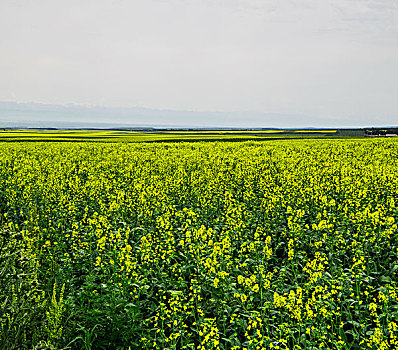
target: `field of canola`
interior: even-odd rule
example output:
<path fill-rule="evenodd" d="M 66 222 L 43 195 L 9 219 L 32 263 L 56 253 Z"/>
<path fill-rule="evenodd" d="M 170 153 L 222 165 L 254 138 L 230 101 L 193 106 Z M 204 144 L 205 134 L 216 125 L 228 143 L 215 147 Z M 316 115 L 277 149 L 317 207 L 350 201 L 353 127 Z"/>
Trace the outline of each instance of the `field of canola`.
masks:
<path fill-rule="evenodd" d="M 398 141 L 374 139 L 370 140 L 293 140 L 232 143 L 224 142 L 184 144 L 60 143 L 5 143 L 0 149 L 0 348 L 59 349 L 384 349 L 398 348 L 398 320 L 397 274 L 398 268 Z"/>
<path fill-rule="evenodd" d="M 264 140 L 288 138 L 292 139 L 305 137 L 306 138 L 327 138 L 342 137 L 341 133 L 336 130 L 249 130 L 193 130 L 189 131 L 183 130 L 143 130 L 139 131 L 107 130 L 42 130 L 23 129 L 19 130 L 0 131 L 0 142 L 103 142 L 155 142 L 206 141 L 233 141 Z M 358 137 L 362 137 L 363 132 L 359 131 Z"/>

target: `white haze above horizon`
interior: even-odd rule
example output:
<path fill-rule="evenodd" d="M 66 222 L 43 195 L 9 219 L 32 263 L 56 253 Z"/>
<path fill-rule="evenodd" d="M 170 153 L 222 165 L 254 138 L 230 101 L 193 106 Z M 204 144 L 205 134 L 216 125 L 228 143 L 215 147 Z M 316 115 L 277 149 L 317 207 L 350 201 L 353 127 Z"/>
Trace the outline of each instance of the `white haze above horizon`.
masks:
<path fill-rule="evenodd" d="M 0 101 L 29 102 L 51 104 L 70 104 L 111 107 L 143 107 L 151 109 L 198 112 L 194 125 L 201 124 L 200 116 L 208 113 L 224 113 L 218 124 L 228 126 L 228 111 L 234 115 L 234 123 L 244 126 L 247 118 L 255 112 L 257 126 L 273 127 L 267 124 L 267 115 L 282 115 L 282 128 L 300 124 L 300 120 L 305 120 L 306 126 L 345 126 L 398 125 L 398 1 L 394 0 L 172 0 L 67 0 L 1 0 L 0 8 Z M 0 121 L 11 118 L 0 106 Z M 167 113 L 167 124 L 174 125 L 173 113 Z M 209 121 L 203 117 L 203 127 Z M 125 114 L 127 124 L 130 117 Z"/>

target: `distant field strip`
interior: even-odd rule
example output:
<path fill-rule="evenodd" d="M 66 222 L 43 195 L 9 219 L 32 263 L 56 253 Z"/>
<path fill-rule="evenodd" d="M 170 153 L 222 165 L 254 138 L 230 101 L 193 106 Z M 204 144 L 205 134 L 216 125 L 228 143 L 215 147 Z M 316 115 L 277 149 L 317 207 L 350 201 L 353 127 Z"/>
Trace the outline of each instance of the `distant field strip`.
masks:
<path fill-rule="evenodd" d="M 168 141 L 223 140 L 254 140 L 282 138 L 321 137 L 329 137 L 336 134 L 336 130 L 289 131 L 279 130 L 267 130 L 263 131 L 245 130 L 222 131 L 218 130 L 191 131 L 177 130 L 170 131 L 166 130 L 142 131 L 103 131 L 95 130 L 91 131 L 71 130 L 59 130 L 53 131 L 31 130 L 0 131 L 0 142 L 31 141 L 66 141 L 82 142 L 86 141 L 117 142 L 147 142 Z"/>

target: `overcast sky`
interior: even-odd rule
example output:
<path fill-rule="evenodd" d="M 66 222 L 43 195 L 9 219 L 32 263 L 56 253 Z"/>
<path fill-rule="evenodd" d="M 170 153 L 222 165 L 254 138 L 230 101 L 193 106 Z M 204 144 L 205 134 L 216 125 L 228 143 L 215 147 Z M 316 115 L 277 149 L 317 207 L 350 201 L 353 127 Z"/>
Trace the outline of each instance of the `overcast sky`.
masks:
<path fill-rule="evenodd" d="M 116 107 L 130 107 L 137 106 L 159 109 L 206 111 L 242 112 L 242 124 L 247 111 L 314 118 L 314 125 L 324 118 L 346 125 L 398 124 L 398 0 L 114 0 L 0 0 L 0 101 L 34 102 L 58 104 L 72 103 Z"/>

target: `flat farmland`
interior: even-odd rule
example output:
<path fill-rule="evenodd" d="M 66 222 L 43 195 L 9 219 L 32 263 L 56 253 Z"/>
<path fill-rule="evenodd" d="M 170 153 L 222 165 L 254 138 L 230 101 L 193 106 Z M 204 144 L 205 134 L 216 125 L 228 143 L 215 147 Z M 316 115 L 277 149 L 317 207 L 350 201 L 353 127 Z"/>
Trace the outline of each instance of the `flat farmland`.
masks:
<path fill-rule="evenodd" d="M 32 141 L 29 135 L 23 142 L 2 142 L 0 150 L 0 349 L 87 349 L 393 349 L 398 345 L 398 299 L 397 295 L 398 247 L 398 142 L 393 139 L 287 139 L 262 141 L 173 143 L 119 142 L 81 139 L 48 142 Z"/>
<path fill-rule="evenodd" d="M 15 130 L 6 130 L 0 131 L 0 142 L 106 142 L 110 143 L 121 142 L 127 143 L 132 142 L 174 142 L 227 141 L 264 140 L 282 139 L 319 138 L 333 138 L 342 136 L 340 131 L 336 130 L 238 130 L 150 130 L 131 131 L 125 130 L 63 130 L 17 129 Z M 358 136 L 363 136 L 363 132 L 359 131 Z"/>

